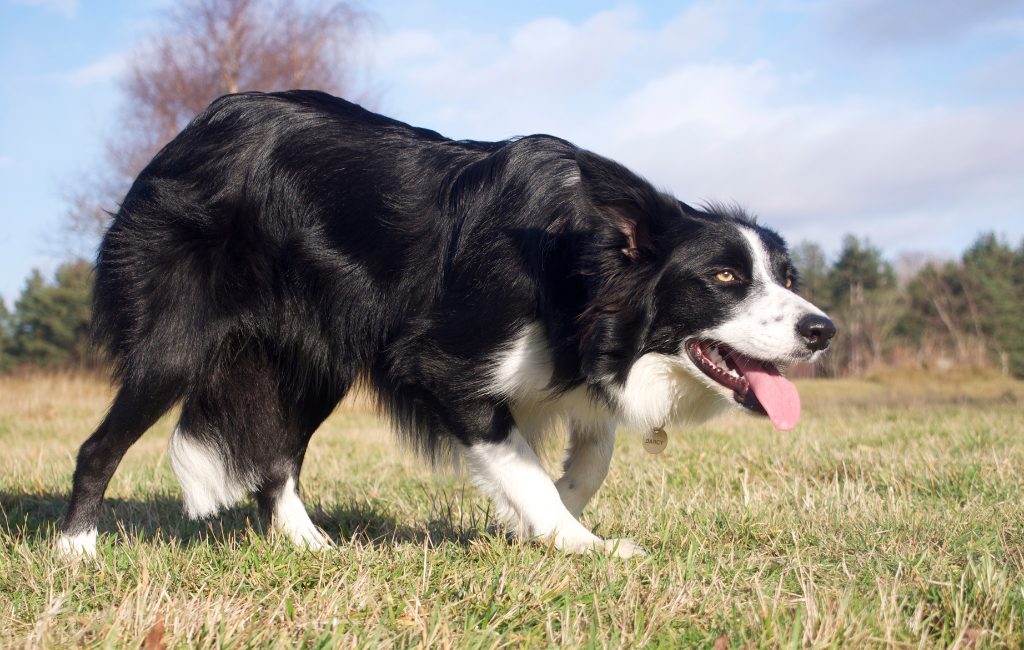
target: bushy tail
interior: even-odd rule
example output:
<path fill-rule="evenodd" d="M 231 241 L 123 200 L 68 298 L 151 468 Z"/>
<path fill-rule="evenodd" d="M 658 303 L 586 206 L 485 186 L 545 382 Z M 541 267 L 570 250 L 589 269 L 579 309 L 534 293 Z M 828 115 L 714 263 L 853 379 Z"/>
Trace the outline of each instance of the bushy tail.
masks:
<path fill-rule="evenodd" d="M 242 276 L 247 262 L 234 254 L 254 244 L 228 220 L 227 227 L 217 228 L 218 221 L 197 201 L 189 200 L 188 192 L 173 181 L 140 177 L 134 184 L 104 238 L 98 254 L 93 299 L 92 342 L 107 351 L 115 365 L 116 378 L 122 382 L 174 384 L 182 391 L 211 363 L 226 339 L 241 329 L 241 313 L 265 298 L 258 295 L 259 282 Z"/>

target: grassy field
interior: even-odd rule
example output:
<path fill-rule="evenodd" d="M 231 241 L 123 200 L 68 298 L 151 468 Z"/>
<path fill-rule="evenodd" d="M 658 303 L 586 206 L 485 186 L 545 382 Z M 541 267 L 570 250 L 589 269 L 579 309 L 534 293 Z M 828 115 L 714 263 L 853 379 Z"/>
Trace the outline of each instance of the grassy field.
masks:
<path fill-rule="evenodd" d="M 165 418 L 130 451 L 108 489 L 97 561 L 64 567 L 51 550 L 67 498 L 76 448 L 99 421 L 111 395 L 102 381 L 79 377 L 0 378 L 0 645 L 15 647 L 380 647 L 391 648 L 604 647 L 812 648 L 849 647 L 1023 647 L 1024 632 L 1024 384 L 991 377 L 932 378 L 910 375 L 893 379 L 801 383 L 805 414 L 796 430 L 781 434 L 763 420 L 735 415 L 693 430 L 671 430 L 667 452 L 649 457 L 634 434 L 621 432 L 608 480 L 582 519 L 604 537 L 634 537 L 650 555 L 628 560 L 563 555 L 539 544 L 512 542 L 489 526 L 487 504 L 457 476 L 438 476 L 394 444 L 383 423 L 358 405 L 344 405 L 314 438 L 302 479 L 312 518 L 334 538 L 338 546 L 325 554 L 304 553 L 250 531 L 256 510 L 250 503 L 209 522 L 188 522 L 181 516 L 179 491 L 164 455 L 173 417 Z M 557 464 L 556 440 L 548 461 Z"/>

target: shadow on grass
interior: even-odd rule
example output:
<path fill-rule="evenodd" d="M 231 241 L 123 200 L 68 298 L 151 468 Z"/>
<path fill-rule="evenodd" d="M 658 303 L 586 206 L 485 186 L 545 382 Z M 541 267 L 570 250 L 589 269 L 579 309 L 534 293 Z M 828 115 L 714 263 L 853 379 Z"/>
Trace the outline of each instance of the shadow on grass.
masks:
<path fill-rule="evenodd" d="M 442 493 L 433 503 L 429 520 L 417 527 L 400 522 L 384 502 L 349 502 L 327 507 L 319 503 L 309 507 L 310 518 L 337 543 L 356 542 L 377 547 L 412 543 L 436 545 L 445 542 L 465 546 L 481 535 L 488 523 L 487 513 L 464 514 L 457 497 Z M 168 494 L 156 494 L 143 499 L 106 498 L 100 519 L 99 532 L 134 538 L 144 542 L 172 539 L 187 543 L 206 543 L 217 546 L 234 543 L 239 538 L 262 530 L 255 503 L 249 500 L 206 520 L 191 520 L 183 512 L 180 497 Z M 68 502 L 68 495 L 51 492 L 14 492 L 0 489 L 0 533 L 14 540 L 39 541 L 55 537 L 60 528 Z"/>
<path fill-rule="evenodd" d="M 468 510 L 462 507 L 466 501 L 464 493 L 452 494 L 443 490 L 432 500 L 430 513 L 425 522 L 402 523 L 402 519 L 392 513 L 388 502 L 379 499 L 354 501 L 329 507 L 319 504 L 309 506 L 310 518 L 336 541 L 356 542 L 377 547 L 411 543 L 418 545 L 428 544 L 432 546 L 445 542 L 465 547 L 482 535 L 497 534 L 494 522 L 490 518 L 490 511 Z"/>

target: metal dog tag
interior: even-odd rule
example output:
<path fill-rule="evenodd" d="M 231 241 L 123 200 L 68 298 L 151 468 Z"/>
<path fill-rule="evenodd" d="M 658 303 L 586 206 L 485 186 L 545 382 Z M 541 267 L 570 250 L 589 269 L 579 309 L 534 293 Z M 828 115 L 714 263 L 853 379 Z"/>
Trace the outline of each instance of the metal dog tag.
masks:
<path fill-rule="evenodd" d="M 651 454 L 659 454 L 666 448 L 668 438 L 664 428 L 660 427 L 644 435 L 643 440 L 643 446 L 646 451 Z"/>

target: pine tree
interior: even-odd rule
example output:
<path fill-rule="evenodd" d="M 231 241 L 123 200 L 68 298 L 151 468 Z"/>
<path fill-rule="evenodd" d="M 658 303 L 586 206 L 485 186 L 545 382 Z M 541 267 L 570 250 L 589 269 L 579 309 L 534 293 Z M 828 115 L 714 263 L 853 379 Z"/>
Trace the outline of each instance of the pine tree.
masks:
<path fill-rule="evenodd" d="M 830 314 L 837 323 L 839 331 L 831 357 L 835 367 L 844 368 L 847 374 L 857 375 L 883 363 L 883 355 L 889 345 L 892 333 L 900 319 L 903 309 L 895 280 L 895 274 L 891 265 L 883 259 L 881 251 L 866 239 L 862 241 L 853 235 L 848 235 L 844 238 L 842 251 L 828 274 L 830 298 Z"/>
<path fill-rule="evenodd" d="M 88 340 L 92 283 L 92 266 L 83 259 L 61 265 L 56 272 L 54 284 L 48 284 L 37 269 L 32 272 L 15 306 L 15 312 L 9 319 L 13 336 L 9 354 L 4 355 L 8 365 L 29 365 L 48 368 L 89 365 L 90 361 Z"/>
<path fill-rule="evenodd" d="M 862 241 L 852 234 L 844 236 L 843 247 L 829 275 L 833 306 L 840 306 L 851 302 L 851 293 L 860 294 L 864 291 L 873 291 L 880 288 L 895 286 L 895 274 L 891 265 L 883 259 L 881 250 L 871 244 L 868 238 Z M 852 299 L 855 303 L 860 296 L 854 295 Z"/>
<path fill-rule="evenodd" d="M 1004 241 L 1000 242 L 994 233 L 983 233 L 963 255 L 965 285 L 965 299 L 969 298 L 972 303 L 968 306 L 975 310 L 983 332 L 993 345 L 998 365 L 1018 377 L 1024 376 L 1024 328 L 1020 327 L 1024 319 L 1024 241 L 1019 250 L 1015 251 Z"/>
<path fill-rule="evenodd" d="M 13 341 L 10 328 L 10 320 L 11 316 L 1 295 L 0 297 L 0 370 L 6 370 L 13 361 L 12 353 Z"/>
<path fill-rule="evenodd" d="M 799 291 L 802 296 L 813 304 L 827 311 L 832 305 L 832 298 L 829 285 L 829 267 L 824 253 L 820 245 L 807 241 L 803 241 L 793 249 L 791 255 L 800 279 L 800 286 Z"/>

